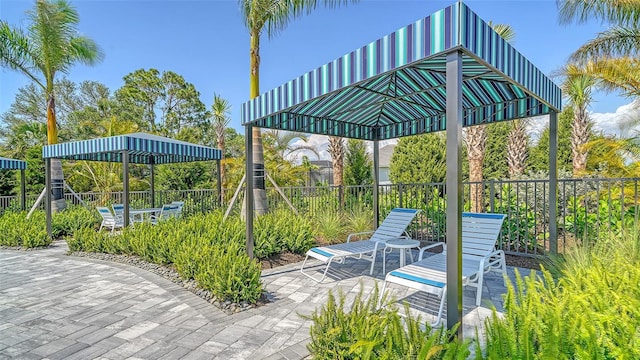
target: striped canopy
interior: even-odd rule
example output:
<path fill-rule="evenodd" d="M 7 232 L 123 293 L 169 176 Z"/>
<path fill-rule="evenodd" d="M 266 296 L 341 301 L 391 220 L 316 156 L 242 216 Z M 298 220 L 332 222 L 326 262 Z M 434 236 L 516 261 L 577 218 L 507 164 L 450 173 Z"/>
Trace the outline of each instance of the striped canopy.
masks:
<path fill-rule="evenodd" d="M 52 158 L 93 161 L 122 162 L 122 151 L 129 151 L 129 159 L 130 163 L 153 164 L 161 164 L 198 161 L 220 160 L 222 154 L 219 149 L 198 145 L 186 142 L 145 133 L 134 133 L 130 134 L 49 145 L 43 147 L 43 158 Z"/>
<path fill-rule="evenodd" d="M 25 170 L 26 168 L 26 162 L 21 160 L 17 160 L 8 158 L 0 157 L 0 169 L 15 170 Z"/>
<path fill-rule="evenodd" d="M 253 126 L 369 140 L 380 140 L 445 130 L 446 90 L 446 55 L 454 51 L 462 51 L 464 126 L 516 119 L 546 114 L 561 110 L 561 90 L 555 84 L 464 4 L 460 2 L 450 6 L 269 91 L 243 104 L 241 110 L 242 124 Z"/>

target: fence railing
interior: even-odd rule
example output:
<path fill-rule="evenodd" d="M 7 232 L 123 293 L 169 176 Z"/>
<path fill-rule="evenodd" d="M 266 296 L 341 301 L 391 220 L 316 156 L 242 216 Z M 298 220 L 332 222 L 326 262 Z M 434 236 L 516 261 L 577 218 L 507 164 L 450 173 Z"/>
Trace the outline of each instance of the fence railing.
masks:
<path fill-rule="evenodd" d="M 563 252 L 576 245 L 596 240 L 602 236 L 632 228 L 638 225 L 639 211 L 639 178 L 617 179 L 584 178 L 580 179 L 559 179 L 558 184 L 558 242 L 558 251 Z M 503 213 L 507 215 L 499 246 L 506 252 L 523 255 L 542 255 L 549 251 L 549 180 L 492 180 L 479 183 L 464 183 L 464 207 L 467 212 L 473 207 L 476 211 Z M 405 207 L 422 209 L 422 214 L 411 228 L 412 236 L 420 240 L 431 241 L 445 240 L 446 188 L 443 182 L 422 184 L 396 184 L 379 186 L 379 207 L 382 218 L 394 207 Z M 348 213 L 358 211 L 372 211 L 373 186 L 325 186 L 321 187 L 285 187 L 282 191 L 299 213 L 311 216 L 327 211 Z M 205 212 L 226 207 L 233 193 L 230 189 L 225 191 L 225 199 L 221 205 L 216 190 L 199 189 L 195 190 L 169 190 L 155 191 L 155 205 L 178 200 L 185 201 L 184 212 L 189 213 Z M 78 193 L 79 197 L 90 206 L 105 205 L 122 202 L 122 192 L 105 193 Z M 132 207 L 147 207 L 151 204 L 149 191 L 136 191 L 130 193 Z M 288 207 L 281 195 L 274 188 L 267 188 L 267 199 L 271 208 Z M 19 200 L 12 196 L 0 196 L 0 210 L 19 207 Z M 65 193 L 67 200 L 75 204 L 81 203 L 73 194 Z M 26 202 L 29 207 L 35 202 L 37 195 L 29 195 Z M 234 211 L 240 211 L 242 200 L 234 204 Z"/>

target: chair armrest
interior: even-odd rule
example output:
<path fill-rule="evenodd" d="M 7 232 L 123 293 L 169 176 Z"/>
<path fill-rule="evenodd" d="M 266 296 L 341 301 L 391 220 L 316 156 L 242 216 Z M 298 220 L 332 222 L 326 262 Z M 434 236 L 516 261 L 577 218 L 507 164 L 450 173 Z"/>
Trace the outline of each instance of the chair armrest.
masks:
<path fill-rule="evenodd" d="M 368 232 L 353 233 L 348 235 L 346 242 L 350 242 L 351 238 L 354 236 L 369 234 L 371 234 L 375 232 L 373 231 L 366 231 Z"/>
<path fill-rule="evenodd" d="M 446 251 L 446 244 L 443 242 L 438 242 L 433 244 L 420 248 L 418 259 L 419 261 L 422 260 L 424 252 L 427 250 L 432 249 L 439 246 L 442 246 L 444 252 L 445 249 Z"/>

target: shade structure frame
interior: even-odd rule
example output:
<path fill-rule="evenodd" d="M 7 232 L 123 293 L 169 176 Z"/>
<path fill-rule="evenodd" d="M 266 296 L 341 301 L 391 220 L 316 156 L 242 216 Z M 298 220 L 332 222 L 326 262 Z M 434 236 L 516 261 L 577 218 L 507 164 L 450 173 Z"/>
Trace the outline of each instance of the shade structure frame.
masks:
<path fill-rule="evenodd" d="M 448 282 L 447 307 L 447 326 L 452 329 L 457 322 L 462 330 L 461 229 L 462 197 L 460 159 L 463 127 L 548 115 L 554 118 L 561 109 L 562 93 L 557 85 L 494 31 L 461 1 L 305 74 L 244 103 L 241 110 L 242 124 L 246 127 L 257 127 L 360 139 L 376 142 L 383 140 L 447 130 L 447 242 L 451 245 L 447 254 Z M 434 111 L 412 109 L 406 104 L 417 101 L 418 106 L 430 105 Z M 429 92 L 429 96 L 415 97 L 421 90 Z M 550 171 L 552 185 L 558 172 Z M 554 214 L 555 204 L 550 204 L 550 214 Z M 551 148 L 550 157 L 556 155 L 557 149 Z M 557 231 L 557 227 L 551 226 L 550 231 Z M 557 238 L 557 234 L 551 234 L 550 239 Z M 254 230 L 247 228 L 247 235 Z M 424 117 L 410 117 L 418 114 Z"/>
<path fill-rule="evenodd" d="M 26 179 L 25 172 L 27 168 L 27 164 L 26 161 L 8 158 L 0 157 L 0 169 L 5 170 L 19 170 L 20 172 L 20 207 L 23 212 L 26 208 Z"/>
<path fill-rule="evenodd" d="M 44 146 L 42 152 L 43 157 L 48 164 L 52 158 L 82 161 L 94 161 L 119 162 L 123 164 L 123 189 L 124 223 L 126 227 L 129 223 L 129 213 L 130 209 L 129 198 L 128 170 L 130 164 L 146 164 L 150 166 L 151 180 L 151 206 L 155 206 L 155 177 L 154 166 L 161 164 L 202 161 L 219 161 L 222 157 L 222 150 L 214 148 L 159 136 L 151 134 L 138 132 L 129 134 L 48 145 Z M 46 208 L 47 216 L 47 228 L 50 236 L 51 208 Z M 45 185 L 48 198 L 50 190 L 50 178 Z M 217 181 L 221 181 L 219 172 Z"/>

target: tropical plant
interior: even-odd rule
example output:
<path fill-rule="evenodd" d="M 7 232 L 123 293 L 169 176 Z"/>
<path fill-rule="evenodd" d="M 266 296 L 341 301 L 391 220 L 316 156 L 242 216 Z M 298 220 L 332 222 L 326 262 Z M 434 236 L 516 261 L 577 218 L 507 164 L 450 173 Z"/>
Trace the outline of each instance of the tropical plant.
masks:
<path fill-rule="evenodd" d="M 309 13 L 318 6 L 318 0 L 238 0 L 245 25 L 249 32 L 250 40 L 250 99 L 257 97 L 259 92 L 260 46 L 260 38 L 264 31 L 269 39 L 285 29 L 291 20 L 300 17 L 304 12 Z M 264 160 L 261 131 L 256 127 L 252 127 L 252 134 L 254 174 L 254 210 L 258 215 L 267 212 L 268 208 L 264 178 Z M 331 7 L 356 1 L 358 0 L 322 0 L 323 5 Z"/>
<path fill-rule="evenodd" d="M 340 290 L 337 297 L 330 291 L 325 305 L 320 309 L 313 312 L 311 316 L 301 316 L 305 319 L 313 322 L 310 328 L 311 339 L 307 347 L 313 357 L 319 359 L 465 359 L 471 354 L 469 342 L 463 342 L 453 337 L 453 333 L 442 328 L 436 330 L 424 325 L 420 318 L 410 315 L 408 306 L 405 306 L 406 317 L 402 318 L 397 308 L 378 305 L 379 292 L 377 285 L 368 299 L 364 299 L 362 287 L 349 306 L 346 305 L 346 297 Z M 387 305 L 389 299 L 384 295 L 381 300 L 382 305 Z"/>
<path fill-rule="evenodd" d="M 219 94 L 214 94 L 214 98 L 211 110 L 211 119 L 213 128 L 215 133 L 217 148 L 221 150 L 222 154 L 221 162 L 225 156 L 225 131 L 231 119 L 230 115 L 231 107 L 228 100 L 224 99 Z M 225 176 L 225 167 L 223 164 L 220 168 L 220 179 L 224 184 Z M 221 186 L 223 192 L 221 196 L 224 200 L 224 187 Z"/>
<path fill-rule="evenodd" d="M 530 119 L 519 119 L 511 122 L 511 129 L 508 135 L 507 142 L 507 159 L 509 178 L 514 179 L 521 176 L 525 173 L 525 168 L 528 156 L 528 144 L 529 138 L 526 130 Z"/>
<path fill-rule="evenodd" d="M 564 80 L 562 86 L 563 94 L 573 109 L 574 117 L 572 124 L 571 141 L 573 172 L 574 176 L 582 175 L 586 171 L 588 150 L 585 146 L 588 143 L 591 132 L 592 122 L 587 110 L 592 100 L 592 90 L 596 85 L 596 81 L 594 77 L 587 73 L 585 69 L 575 65 L 567 65 L 564 70 Z"/>
<path fill-rule="evenodd" d="M 637 23 L 640 18 L 640 8 L 635 1 L 619 1 L 597 0 L 588 1 L 566 0 L 558 0 L 560 23 L 567 24 L 574 22 L 581 23 L 594 19 L 610 24 L 609 28 L 584 44 L 572 54 L 570 61 L 585 67 L 587 73 L 599 80 L 599 87 L 609 90 L 619 90 L 629 96 L 640 96 L 640 62 L 637 56 L 640 46 L 640 28 Z"/>
<path fill-rule="evenodd" d="M 55 77 L 59 73 L 67 73 L 76 62 L 91 65 L 98 63 L 102 58 L 101 51 L 94 41 L 86 37 L 78 35 L 77 26 L 79 22 L 78 12 L 65 0 L 37 0 L 33 9 L 27 12 L 28 18 L 31 22 L 26 32 L 19 28 L 13 28 L 7 22 L 0 20 L 0 66 L 21 72 L 44 90 L 47 98 L 47 136 L 49 144 L 54 144 L 58 142 L 58 130 L 56 120 L 56 98 L 54 90 Z M 60 160 L 51 160 L 53 181 L 64 182 Z M 62 191 L 54 191 L 53 201 L 55 209 L 65 208 Z"/>

